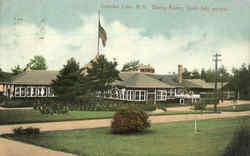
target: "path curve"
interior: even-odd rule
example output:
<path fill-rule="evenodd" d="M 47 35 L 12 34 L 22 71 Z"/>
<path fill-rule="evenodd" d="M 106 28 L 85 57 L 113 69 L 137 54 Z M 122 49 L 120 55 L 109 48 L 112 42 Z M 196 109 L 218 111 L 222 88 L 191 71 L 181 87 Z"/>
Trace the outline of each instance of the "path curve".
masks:
<path fill-rule="evenodd" d="M 0 155 L 3 156 L 76 156 L 76 155 L 68 153 L 60 152 L 61 151 L 56 151 L 41 147 L 16 141 L 8 140 L 9 139 L 0 138 Z"/>

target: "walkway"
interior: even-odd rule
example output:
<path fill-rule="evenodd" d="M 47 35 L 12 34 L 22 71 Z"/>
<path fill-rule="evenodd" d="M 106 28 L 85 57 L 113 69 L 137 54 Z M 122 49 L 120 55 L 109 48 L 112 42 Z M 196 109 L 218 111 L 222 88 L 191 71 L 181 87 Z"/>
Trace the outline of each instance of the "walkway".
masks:
<path fill-rule="evenodd" d="M 170 112 L 178 112 L 189 111 L 187 112 L 193 111 L 192 106 L 183 106 L 179 107 L 171 107 L 167 108 L 167 111 Z M 224 102 L 217 105 L 217 107 L 231 106 L 235 105 L 231 102 L 233 101 L 224 101 Z M 239 105 L 246 105 L 248 104 L 249 106 L 250 102 L 250 101 L 247 101 L 241 100 L 237 102 L 236 106 Z M 213 108 L 214 106 L 215 105 L 211 104 L 206 107 L 210 108 Z M 162 110 L 158 110 L 153 113 L 156 113 L 163 112 Z"/>
<path fill-rule="evenodd" d="M 8 139 L 0 138 L 0 155 L 3 156 L 77 156 L 72 154 L 56 151 L 51 150 L 46 148 L 41 147 L 32 145 L 30 144 L 26 144 L 21 142 L 9 140 Z"/>

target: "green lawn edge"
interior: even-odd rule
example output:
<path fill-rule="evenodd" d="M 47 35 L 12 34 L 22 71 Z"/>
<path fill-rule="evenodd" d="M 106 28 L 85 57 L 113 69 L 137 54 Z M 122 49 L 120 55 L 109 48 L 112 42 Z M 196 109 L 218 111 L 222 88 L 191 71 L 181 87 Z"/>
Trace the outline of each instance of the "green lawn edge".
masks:
<path fill-rule="evenodd" d="M 95 120 L 108 119 L 112 119 L 113 115 L 108 115 L 105 117 L 91 117 L 87 118 L 89 117 L 78 119 L 63 119 L 59 120 L 61 119 L 49 120 L 43 120 L 37 121 L 39 120 L 25 121 L 14 121 L 2 123 L 0 123 L 0 125 L 6 125 L 21 124 L 38 123 L 56 122 L 73 121 L 90 120 Z M 148 112 L 149 116 L 164 116 L 179 115 L 183 115 L 200 114 L 218 114 L 222 112 L 211 112 L 213 111 L 207 112 L 201 112 L 195 111 L 193 112 L 167 112 L 157 113 L 153 114 L 149 113 Z"/>

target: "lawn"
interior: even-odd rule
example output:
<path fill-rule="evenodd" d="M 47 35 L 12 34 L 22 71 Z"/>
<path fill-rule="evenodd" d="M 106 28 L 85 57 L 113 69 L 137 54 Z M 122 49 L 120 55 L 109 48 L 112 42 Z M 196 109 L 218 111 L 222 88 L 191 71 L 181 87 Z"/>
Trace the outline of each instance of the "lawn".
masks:
<path fill-rule="evenodd" d="M 43 133 L 38 136 L 18 136 L 20 137 L 9 136 L 9 138 L 45 147 L 56 150 L 78 154 L 82 156 L 156 156 L 220 156 L 231 139 L 234 131 L 238 128 L 243 119 L 243 118 L 236 118 L 232 119 L 208 120 L 197 121 L 200 132 L 194 132 L 194 121 L 162 124 L 155 124 L 146 132 L 141 134 L 119 135 L 112 135 L 109 128 L 105 128 L 85 130 L 64 131 L 48 132 Z M 244 119 L 248 124 L 250 121 L 250 117 Z"/>
<path fill-rule="evenodd" d="M 234 112 L 249 111 L 250 109 L 250 104 L 247 104 L 243 105 L 236 105 L 235 110 L 233 106 L 229 106 L 219 107 L 217 108 L 219 112 L 220 111 L 224 112 L 222 111 L 227 112 Z M 214 109 L 212 108 L 207 109 L 212 111 Z"/>
<path fill-rule="evenodd" d="M 37 110 L 31 110 L 33 109 L 27 110 L 24 109 L 24 110 L 18 109 L 20 110 L 0 110 L 0 125 L 7 124 L 27 123 L 44 122 L 63 121 L 80 120 L 95 119 L 99 119 L 110 118 L 113 116 L 114 112 L 99 112 L 79 111 L 74 111 L 64 114 L 46 115 L 42 114 Z"/>
<path fill-rule="evenodd" d="M 29 123 L 45 122 L 64 121 L 83 120 L 95 119 L 99 119 L 112 118 L 114 114 L 114 112 L 110 112 L 86 111 L 73 111 L 65 114 L 53 115 L 45 115 L 41 114 L 38 110 L 17 109 L 15 110 L 0 110 L 0 125 L 7 124 Z M 149 114 L 154 116 L 163 115 L 172 115 L 191 114 L 200 114 L 200 112 L 162 112 L 164 113 L 154 114 L 149 113 Z M 212 112 L 208 112 L 206 113 L 210 113 Z"/>

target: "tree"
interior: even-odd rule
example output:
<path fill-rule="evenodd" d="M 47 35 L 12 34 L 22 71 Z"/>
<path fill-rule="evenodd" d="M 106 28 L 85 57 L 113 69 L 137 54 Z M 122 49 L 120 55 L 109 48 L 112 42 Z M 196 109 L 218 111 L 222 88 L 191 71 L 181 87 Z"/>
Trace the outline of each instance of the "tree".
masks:
<path fill-rule="evenodd" d="M 4 72 L 0 67 L 0 82 L 3 81 L 7 81 L 11 78 L 11 74 L 7 72 Z"/>
<path fill-rule="evenodd" d="M 17 66 L 13 66 L 15 67 L 11 69 L 11 70 L 13 74 L 13 75 L 17 75 L 25 71 L 19 67 L 21 66 L 19 65 L 15 65 Z"/>
<path fill-rule="evenodd" d="M 60 70 L 58 75 L 57 76 L 56 80 L 53 80 L 51 85 L 52 89 L 55 93 L 56 97 L 55 99 L 39 102 L 38 107 L 43 114 L 51 114 L 56 113 L 58 114 L 65 113 L 74 108 L 78 109 L 81 106 L 80 97 L 85 95 L 87 92 L 89 87 L 88 86 L 88 81 L 86 80 L 86 76 L 80 74 L 80 69 L 79 64 L 74 58 L 70 58 L 67 62 L 67 64 Z"/>
<path fill-rule="evenodd" d="M 121 71 L 123 72 L 136 71 L 137 71 L 138 68 L 140 64 L 140 61 L 138 60 L 134 60 L 136 61 L 131 61 L 127 63 L 124 64 Z"/>
<path fill-rule="evenodd" d="M 70 58 L 67 62 L 67 64 L 60 70 L 58 75 L 57 76 L 56 80 L 53 80 L 52 87 L 55 92 L 55 93 L 61 101 L 63 101 L 67 103 L 76 103 L 78 95 L 79 96 L 84 95 L 87 91 L 87 84 L 86 77 L 82 75 L 80 75 L 80 68 L 79 64 L 74 58 Z"/>
<path fill-rule="evenodd" d="M 206 72 L 204 68 L 202 68 L 201 73 L 201 79 L 204 80 L 206 79 Z"/>
<path fill-rule="evenodd" d="M 248 65 L 244 64 L 238 69 L 234 68 L 232 72 L 233 72 L 233 77 L 231 83 L 235 89 L 237 99 L 240 94 L 240 98 L 243 99 L 250 99 L 250 80 L 250 64 Z M 238 96 L 238 92 L 239 94 Z"/>
<path fill-rule="evenodd" d="M 88 68 L 88 74 L 87 76 L 88 78 L 91 82 L 91 87 L 93 91 L 100 91 L 103 93 L 107 90 L 111 88 L 111 84 L 116 80 L 119 80 L 119 71 L 116 69 L 117 65 L 117 61 L 109 62 L 104 55 L 98 55 L 96 61 L 92 61 L 92 67 L 90 68 Z"/>
<path fill-rule="evenodd" d="M 46 59 L 42 56 L 34 56 L 34 58 L 29 60 L 31 61 L 26 65 L 26 69 L 30 68 L 32 70 L 47 70 L 48 66 L 47 68 Z"/>
<path fill-rule="evenodd" d="M 191 72 L 189 72 L 187 68 L 184 68 L 184 70 L 182 74 L 184 80 L 185 79 L 191 79 Z"/>
<path fill-rule="evenodd" d="M 197 69 L 194 69 L 191 74 L 191 78 L 194 79 L 200 79 L 200 74 Z"/>

